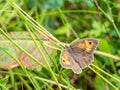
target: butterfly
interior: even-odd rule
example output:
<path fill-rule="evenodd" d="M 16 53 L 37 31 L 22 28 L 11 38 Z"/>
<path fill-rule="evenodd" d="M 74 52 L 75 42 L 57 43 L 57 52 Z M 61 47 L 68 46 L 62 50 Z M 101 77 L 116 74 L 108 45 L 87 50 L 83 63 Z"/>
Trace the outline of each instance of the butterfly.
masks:
<path fill-rule="evenodd" d="M 82 69 L 86 68 L 86 67 L 92 63 L 94 56 L 95 55 L 93 55 L 96 48 L 98 44 L 98 40 L 93 38 L 84 38 L 86 39 L 82 39 L 77 41 L 73 43 L 69 46 L 64 49 L 61 53 L 60 58 L 60 63 L 62 67 L 63 65 L 63 67 L 68 69 L 72 69 L 74 73 L 78 74 L 82 72 Z"/>

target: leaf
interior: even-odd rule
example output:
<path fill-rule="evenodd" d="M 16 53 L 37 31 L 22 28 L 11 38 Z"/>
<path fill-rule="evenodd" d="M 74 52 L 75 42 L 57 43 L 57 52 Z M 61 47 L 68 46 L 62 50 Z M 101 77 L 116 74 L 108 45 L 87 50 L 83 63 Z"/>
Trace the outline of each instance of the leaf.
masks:
<path fill-rule="evenodd" d="M 86 36 L 89 36 L 89 37 L 99 37 L 101 35 L 107 32 L 110 29 L 108 27 L 109 27 L 109 22 L 105 22 L 104 25 L 101 22 L 98 21 L 95 21 L 95 20 L 92 22 L 92 27 L 93 27 L 92 29 L 89 30 L 86 30 L 83 33 L 80 33 L 80 37 L 86 37 Z M 105 27 L 107 27 L 105 28 Z M 104 26 L 105 25 L 105 26 Z"/>
<path fill-rule="evenodd" d="M 94 82 L 95 90 L 105 90 L 105 84 L 102 79 L 97 76 L 96 77 Z"/>
<path fill-rule="evenodd" d="M 41 4 L 42 10 L 45 9 L 56 9 L 63 6 L 64 5 L 64 1 L 62 0 L 50 0 L 44 1 L 44 0 L 40 3 L 43 3 Z"/>
<path fill-rule="evenodd" d="M 111 49 L 110 46 L 107 41 L 103 39 L 99 39 L 99 44 L 98 48 L 102 51 L 104 52 L 111 53 Z"/>
<path fill-rule="evenodd" d="M 9 49 L 5 48 L 0 47 L 0 50 L 7 50 Z"/>
<path fill-rule="evenodd" d="M 7 83 L 8 83 L 9 77 L 7 74 L 4 78 L 0 79 L 0 84 L 4 85 L 5 87 Z M 1 90 L 6 90 L 2 88 L 3 89 L 0 89 Z"/>
<path fill-rule="evenodd" d="M 67 24 L 66 25 L 61 27 L 55 31 L 55 34 L 59 35 L 66 34 L 70 34 L 70 26 L 71 25 Z"/>
<path fill-rule="evenodd" d="M 25 32 L 19 33 L 20 32 L 16 32 L 12 33 L 14 32 L 8 34 L 13 38 L 16 43 L 29 53 L 43 64 L 45 65 L 45 64 L 41 55 L 39 52 L 39 51 L 36 47 L 33 41 L 32 39 L 31 41 L 29 34 Z M 23 52 L 21 51 L 16 47 L 8 40 L 3 39 L 5 38 L 1 38 L 2 37 L 4 36 L 0 34 L 0 42 L 1 42 L 0 47 L 5 48 L 7 48 L 7 51 L 11 52 L 9 53 L 15 56 L 16 57 L 21 60 L 25 67 L 33 69 L 40 69 L 38 64 L 35 62 Z M 19 64 L 12 58 L 3 50 L 4 51 L 0 51 L 0 68 L 8 69 L 9 68 L 13 68 L 19 66 Z M 56 54 L 56 50 L 53 49 L 48 47 L 49 46 L 45 46 L 45 47 L 47 50 L 49 54 L 57 55 Z M 51 63 L 49 58 L 48 56 L 42 47 L 40 45 L 40 48 L 42 51 L 44 55 L 47 59 L 49 62 L 50 63 Z M 48 42 L 50 41 L 47 41 L 43 40 L 43 44 Z M 38 40 L 35 41 L 38 43 Z M 41 35 L 40 38 L 42 37 Z"/>
<path fill-rule="evenodd" d="M 103 39 L 99 39 L 99 45 L 98 46 L 99 50 L 104 52 L 111 53 L 111 49 L 110 46 L 107 41 Z M 112 59 L 111 58 L 103 57 L 104 56 L 100 57 L 103 59 L 106 65 L 112 65 L 113 70 L 114 70 L 113 63 L 114 63 Z"/>

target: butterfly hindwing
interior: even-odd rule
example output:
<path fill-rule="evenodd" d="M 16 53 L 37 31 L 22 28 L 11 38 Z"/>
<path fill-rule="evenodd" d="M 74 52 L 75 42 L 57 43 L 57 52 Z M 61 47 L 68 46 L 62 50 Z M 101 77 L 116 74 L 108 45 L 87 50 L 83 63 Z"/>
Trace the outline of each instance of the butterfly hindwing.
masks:
<path fill-rule="evenodd" d="M 70 56 L 68 51 L 67 48 L 63 50 L 60 56 L 60 63 L 63 67 L 68 68 L 72 68 L 72 66 L 70 60 L 72 60 L 72 57 Z"/>
<path fill-rule="evenodd" d="M 76 53 L 72 53 L 72 55 L 74 59 L 75 62 L 78 63 L 78 64 L 81 69 L 83 69 L 92 63 L 93 59 L 93 55 L 91 54 L 84 54 Z"/>
<path fill-rule="evenodd" d="M 77 74 L 81 72 L 82 70 L 79 66 L 75 61 L 71 55 L 68 51 L 67 47 L 66 49 L 63 49 L 65 50 L 61 53 L 60 60 L 60 64 L 65 68 L 72 69 L 74 73 L 78 73 Z"/>

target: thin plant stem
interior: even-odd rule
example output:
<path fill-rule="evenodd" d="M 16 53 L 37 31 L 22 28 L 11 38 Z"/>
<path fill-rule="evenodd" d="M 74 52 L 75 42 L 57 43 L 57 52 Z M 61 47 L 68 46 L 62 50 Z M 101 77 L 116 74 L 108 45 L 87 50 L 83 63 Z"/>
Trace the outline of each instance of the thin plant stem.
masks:
<path fill-rule="evenodd" d="M 115 29 L 116 32 L 118 36 L 120 38 L 120 34 L 117 27 L 115 24 L 114 20 L 113 20 L 113 17 L 110 17 L 102 9 L 101 7 L 98 7 L 100 11 L 104 14 L 109 20 L 110 21 Z M 111 16 L 112 16 L 112 13 Z M 110 7 L 109 7 L 110 8 Z M 110 9 L 111 10 L 111 9 Z M 111 12 L 111 11 L 110 11 Z"/>
<path fill-rule="evenodd" d="M 114 77 L 110 74 L 106 72 L 100 68 L 93 64 L 90 65 L 94 67 L 97 69 L 108 76 L 117 81 L 120 83 L 120 80 Z"/>
<path fill-rule="evenodd" d="M 109 57 L 110 58 L 117 59 L 115 60 L 120 60 L 120 57 L 107 53 L 99 51 L 95 51 L 95 55 L 96 54 Z"/>
<path fill-rule="evenodd" d="M 112 87 L 115 89 L 113 90 L 120 90 L 116 87 L 109 81 L 104 77 L 101 75 L 95 70 L 91 67 L 89 66 L 90 69 L 94 72 L 105 81 Z"/>
<path fill-rule="evenodd" d="M 34 42 L 40 53 L 43 58 L 43 59 L 47 65 L 49 70 L 50 70 L 51 73 L 57 84 L 60 90 L 62 90 L 56 77 L 49 64 L 45 56 L 38 45 L 36 41 L 34 36 L 27 26 L 26 23 L 25 25 L 31 36 Z M 43 42 L 39 43 L 42 44 L 42 43 Z"/>

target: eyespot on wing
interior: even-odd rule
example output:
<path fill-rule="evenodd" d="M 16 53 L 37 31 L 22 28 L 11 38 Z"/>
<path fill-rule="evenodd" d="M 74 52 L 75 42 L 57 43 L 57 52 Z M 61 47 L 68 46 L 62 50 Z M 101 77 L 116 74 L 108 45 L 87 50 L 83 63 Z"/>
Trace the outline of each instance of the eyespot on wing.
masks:
<path fill-rule="evenodd" d="M 96 48 L 98 44 L 98 40 L 96 39 L 91 38 L 87 38 L 84 40 L 86 49 L 84 50 L 87 52 L 93 52 Z"/>
<path fill-rule="evenodd" d="M 71 59 L 68 51 L 67 48 L 63 50 L 60 56 L 60 64 L 65 68 L 72 68 L 70 60 Z"/>

